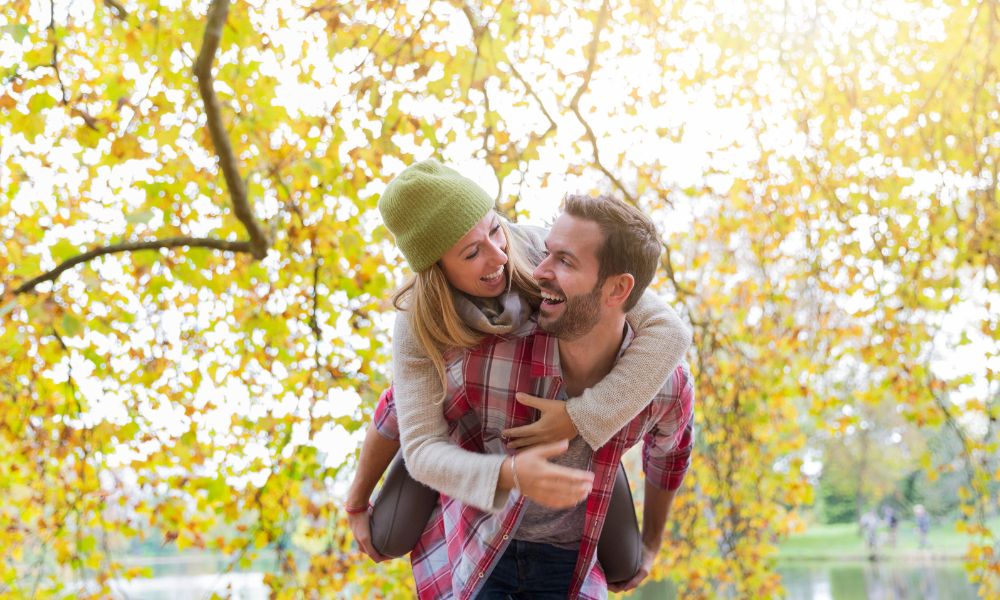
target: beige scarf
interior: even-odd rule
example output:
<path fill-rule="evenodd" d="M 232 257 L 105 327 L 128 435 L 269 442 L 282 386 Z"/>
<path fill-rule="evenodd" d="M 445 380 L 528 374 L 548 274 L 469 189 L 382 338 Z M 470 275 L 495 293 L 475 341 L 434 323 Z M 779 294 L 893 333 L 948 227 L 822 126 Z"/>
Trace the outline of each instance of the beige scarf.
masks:
<path fill-rule="evenodd" d="M 458 292 L 454 294 L 455 305 L 458 313 L 464 322 L 475 330 L 494 335 L 504 335 L 516 330 L 530 318 L 532 311 L 528 302 L 517 293 L 512 291 L 508 291 L 497 298 L 474 298 Z"/>

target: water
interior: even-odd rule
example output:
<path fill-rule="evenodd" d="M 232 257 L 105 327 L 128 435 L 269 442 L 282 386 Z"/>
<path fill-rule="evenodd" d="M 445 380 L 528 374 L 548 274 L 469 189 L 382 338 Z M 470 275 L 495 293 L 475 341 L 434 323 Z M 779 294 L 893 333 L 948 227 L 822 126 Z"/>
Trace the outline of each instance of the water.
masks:
<path fill-rule="evenodd" d="M 973 600 L 978 598 L 974 585 L 968 581 L 960 562 L 936 562 L 907 561 L 909 562 L 851 563 L 783 563 L 778 570 L 782 577 L 788 599 L 836 600 L 898 600 L 916 598 L 927 600 Z"/>
<path fill-rule="evenodd" d="M 867 563 L 860 562 L 840 563 L 806 562 L 782 563 L 777 570 L 781 576 L 786 600 L 974 600 L 978 598 L 975 587 L 967 580 L 960 562 L 927 561 L 923 563 L 912 561 L 907 563 L 897 562 Z M 676 588 L 670 582 L 660 581 L 647 583 L 631 595 L 629 600 L 673 600 L 677 598 Z"/>
<path fill-rule="evenodd" d="M 900 600 L 914 598 L 925 600 L 973 600 L 977 598 L 975 587 L 967 581 L 961 563 L 936 561 L 912 562 L 859 563 L 784 562 L 778 567 L 788 600 Z M 264 600 L 268 595 L 261 572 L 220 574 L 198 572 L 208 564 L 182 565 L 172 561 L 165 564 L 153 564 L 155 576 L 149 579 L 115 582 L 112 589 L 116 597 L 134 600 L 165 600 L 179 598 L 209 598 L 213 592 L 235 600 Z M 672 600 L 678 596 L 671 582 L 659 581 L 646 584 L 632 594 L 629 600 Z"/>
<path fill-rule="evenodd" d="M 178 598 L 210 598 L 213 593 L 231 600 L 265 600 L 269 597 L 267 587 L 263 584 L 263 573 L 231 573 L 223 575 L 214 574 L 208 575 L 178 575 L 160 576 L 147 579 L 135 579 L 131 581 L 115 581 L 111 587 L 115 597 L 133 600 L 174 600 Z"/>
<path fill-rule="evenodd" d="M 207 599 L 214 595 L 233 600 L 265 600 L 269 597 L 268 589 L 264 584 L 264 572 L 274 572 L 276 562 L 270 558 L 259 558 L 252 563 L 250 572 L 221 572 L 230 567 L 230 560 L 223 556 L 207 553 L 198 555 L 128 557 L 124 560 L 128 565 L 150 567 L 153 577 L 128 580 L 112 580 L 109 584 L 113 597 L 131 600 L 146 600 Z M 81 586 L 91 592 L 97 591 L 92 582 Z"/>

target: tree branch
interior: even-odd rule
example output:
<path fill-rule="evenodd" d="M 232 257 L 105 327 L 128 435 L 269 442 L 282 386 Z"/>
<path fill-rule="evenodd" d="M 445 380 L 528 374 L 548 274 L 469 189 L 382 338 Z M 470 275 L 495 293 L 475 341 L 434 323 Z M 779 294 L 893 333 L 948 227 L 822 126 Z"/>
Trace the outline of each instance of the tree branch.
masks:
<path fill-rule="evenodd" d="M 118 0 L 103 0 L 104 5 L 107 7 L 113 16 L 121 21 L 126 21 L 129 15 L 128 11 L 124 7 Z"/>
<path fill-rule="evenodd" d="M 570 103 L 570 109 L 584 128 L 586 136 L 592 147 L 594 163 L 625 197 L 631 204 L 636 205 L 638 200 L 611 171 L 604 166 L 600 159 L 596 135 L 591 127 L 581 114 L 579 107 L 580 100 L 589 87 L 596 64 L 600 35 L 609 18 L 610 8 L 606 0 L 601 6 L 594 28 L 593 36 L 588 48 L 588 62 L 584 74 L 584 79 L 574 95 Z"/>
<path fill-rule="evenodd" d="M 235 242 L 209 238 L 176 237 L 140 242 L 122 243 L 94 249 L 65 261 L 53 269 L 23 284 L 14 290 L 14 295 L 18 295 L 33 291 L 35 287 L 47 281 L 54 281 L 64 272 L 78 265 L 103 255 L 140 250 L 157 250 L 165 248 L 184 247 L 182 246 L 209 248 L 226 251 L 252 253 L 251 242 L 245 241 L 239 241 Z"/>
<path fill-rule="evenodd" d="M 665 239 L 662 244 L 664 250 L 664 254 L 661 263 L 664 267 L 666 272 L 667 278 L 672 284 L 677 293 L 690 297 L 695 295 L 694 290 L 681 284 L 678 280 L 676 274 L 673 264 L 671 249 L 668 242 Z"/>
<path fill-rule="evenodd" d="M 206 123 L 222 169 L 234 208 L 235 214 L 247 230 L 250 237 L 250 252 L 255 259 L 260 260 L 264 258 L 270 245 L 270 241 L 254 217 L 247 196 L 245 184 L 240 176 L 235 156 L 222 120 L 220 104 L 214 90 L 214 81 L 211 70 L 215 55 L 218 49 L 229 6 L 229 0 L 213 0 L 208 12 L 202 47 L 195 62 L 194 74 L 197 79 L 200 94 L 205 105 Z"/>
<path fill-rule="evenodd" d="M 557 124 L 547 110 L 543 102 L 534 89 L 518 70 L 512 62 L 508 62 L 511 71 L 517 80 L 524 86 L 527 93 L 535 100 L 543 114 L 549 123 L 549 127 L 538 138 L 543 139 L 549 135 L 553 131 L 557 128 Z M 534 132 L 531 137 L 534 137 Z"/>
<path fill-rule="evenodd" d="M 52 57 L 50 65 L 54 70 L 61 92 L 61 104 L 66 105 L 69 100 L 69 96 L 61 75 L 58 59 L 59 46 L 57 34 L 55 27 L 55 19 L 54 10 L 55 0 L 50 0 L 50 22 L 47 28 L 52 36 Z"/>
<path fill-rule="evenodd" d="M 323 341 L 322 332 L 318 322 L 318 294 L 319 276 L 321 264 L 321 260 L 313 256 L 313 277 L 311 295 L 311 310 L 309 320 L 309 324 L 310 328 L 316 337 L 318 343 Z M 316 242 L 314 234 L 311 245 L 311 253 L 315 253 L 315 246 Z"/>

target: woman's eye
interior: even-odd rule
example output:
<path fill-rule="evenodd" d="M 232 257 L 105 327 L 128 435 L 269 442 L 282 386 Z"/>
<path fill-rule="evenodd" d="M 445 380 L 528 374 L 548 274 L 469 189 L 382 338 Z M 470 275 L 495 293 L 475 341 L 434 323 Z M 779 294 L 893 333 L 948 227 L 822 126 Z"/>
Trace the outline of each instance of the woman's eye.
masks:
<path fill-rule="evenodd" d="M 490 233 L 491 236 L 496 234 L 499 230 L 500 232 L 500 225 L 498 224 L 495 226 L 494 226 Z"/>
<path fill-rule="evenodd" d="M 466 260 L 470 260 L 475 258 L 478 255 L 479 251 L 477 248 L 476 250 L 466 257 Z"/>

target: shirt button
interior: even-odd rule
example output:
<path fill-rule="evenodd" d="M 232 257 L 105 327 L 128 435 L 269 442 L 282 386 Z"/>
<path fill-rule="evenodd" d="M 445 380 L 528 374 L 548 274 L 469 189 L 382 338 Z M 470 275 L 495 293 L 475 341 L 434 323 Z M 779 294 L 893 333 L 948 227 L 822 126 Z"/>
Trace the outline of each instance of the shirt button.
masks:
<path fill-rule="evenodd" d="M 484 576 L 484 572 L 480 572 L 478 576 L 479 578 L 483 578 Z"/>
<path fill-rule="evenodd" d="M 505 534 L 502 537 L 503 540 L 507 540 L 509 536 Z"/>

